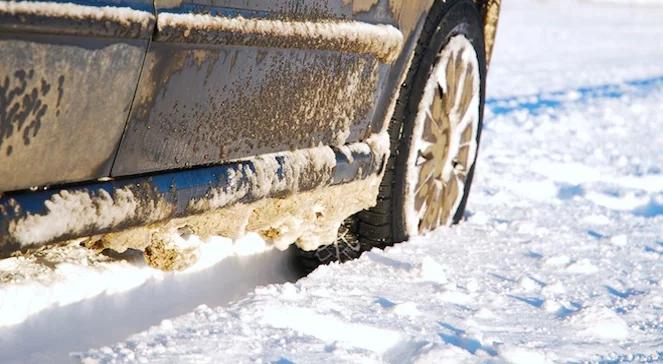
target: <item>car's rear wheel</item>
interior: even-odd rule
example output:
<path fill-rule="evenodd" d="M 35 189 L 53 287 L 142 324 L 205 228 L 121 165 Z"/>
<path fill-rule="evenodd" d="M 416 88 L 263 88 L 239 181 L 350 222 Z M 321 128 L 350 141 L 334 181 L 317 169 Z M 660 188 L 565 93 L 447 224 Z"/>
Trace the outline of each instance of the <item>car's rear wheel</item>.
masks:
<path fill-rule="evenodd" d="M 425 27 L 390 126 L 390 135 L 395 142 L 385 175 L 379 203 L 373 208 L 358 215 L 358 235 L 361 240 L 369 241 L 378 246 L 388 245 L 432 230 L 440 226 L 456 223 L 462 218 L 472 182 L 482 123 L 485 82 L 485 53 L 479 15 L 474 4 L 468 0 L 449 1 L 437 8 L 437 21 L 433 13 Z"/>
<path fill-rule="evenodd" d="M 361 245 L 344 246 L 345 242 L 340 240 L 332 246 L 321 247 L 319 251 L 306 254 L 304 259 L 318 263 L 349 259 L 360 255 L 362 251 L 372 247 L 383 247 L 432 230 L 440 226 L 456 223 L 462 218 L 472 182 L 482 124 L 485 82 L 485 56 L 483 35 L 479 15 L 475 5 L 469 0 L 437 1 L 426 22 L 390 123 L 391 154 L 380 189 L 377 206 L 356 215 L 352 224 L 348 225 Z M 342 255 L 325 253 L 343 251 Z"/>
<path fill-rule="evenodd" d="M 448 225 L 459 220 L 463 211 L 461 204 L 469 191 L 465 187 L 471 183 L 471 177 L 467 174 L 474 165 L 478 143 L 480 75 L 476 53 L 467 37 L 463 34 L 452 37 L 440 54 L 437 62 L 427 82 L 414 123 L 411 135 L 404 143 L 403 154 L 406 158 L 400 166 L 405 178 L 400 190 L 403 217 L 406 233 L 410 236 L 430 231 L 442 225 Z"/>

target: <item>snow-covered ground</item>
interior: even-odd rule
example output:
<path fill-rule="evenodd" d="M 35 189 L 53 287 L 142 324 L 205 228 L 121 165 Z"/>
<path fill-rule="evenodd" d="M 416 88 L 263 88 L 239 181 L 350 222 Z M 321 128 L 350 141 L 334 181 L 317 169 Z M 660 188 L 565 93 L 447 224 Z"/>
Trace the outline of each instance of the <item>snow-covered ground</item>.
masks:
<path fill-rule="evenodd" d="M 39 265 L 45 259 L 26 262 L 11 259 L 0 264 L 0 362 L 60 362 L 70 353 L 86 362 L 207 363 L 230 362 L 383 362 L 406 363 L 474 362 L 663 361 L 663 65 L 663 7 L 651 5 L 639 7 L 589 2 L 508 0 L 505 4 L 490 73 L 486 120 L 476 180 L 468 208 L 467 221 L 383 251 L 371 251 L 358 260 L 342 265 L 326 266 L 295 282 L 298 273 L 288 269 L 288 258 L 249 238 L 244 245 L 217 238 L 206 250 L 209 258 L 190 271 L 176 274 L 156 273 L 129 256 L 112 258 L 70 254 L 65 263 Z"/>

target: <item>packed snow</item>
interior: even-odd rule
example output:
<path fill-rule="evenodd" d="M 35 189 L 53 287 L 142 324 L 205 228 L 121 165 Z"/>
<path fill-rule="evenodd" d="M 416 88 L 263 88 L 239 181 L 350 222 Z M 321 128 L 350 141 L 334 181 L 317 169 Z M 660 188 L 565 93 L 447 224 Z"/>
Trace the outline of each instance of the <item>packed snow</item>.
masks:
<path fill-rule="evenodd" d="M 485 124 L 475 183 L 465 221 L 382 251 L 374 250 L 351 262 L 321 267 L 297 281 L 284 256 L 268 249 L 243 250 L 229 241 L 217 241 L 228 249 L 195 272 L 159 275 L 129 256 L 54 264 L 62 276 L 37 269 L 30 273 L 47 283 L 33 295 L 14 302 L 4 283 L 0 288 L 0 332 L 0 362 L 62 362 L 70 358 L 88 363 L 347 362 L 511 362 L 515 363 L 663 361 L 663 153 L 659 152 L 663 141 L 663 8 L 648 5 L 640 7 L 589 2 L 505 0 L 490 76 Z M 39 298 L 55 280 L 71 295 L 11 322 L 14 314 Z M 82 279 L 93 271 L 125 278 L 123 288 L 111 279 Z M 1 269 L 18 269 L 5 260 Z M 143 272 L 139 282 L 131 270 Z M 101 293 L 89 294 L 91 284 Z"/>

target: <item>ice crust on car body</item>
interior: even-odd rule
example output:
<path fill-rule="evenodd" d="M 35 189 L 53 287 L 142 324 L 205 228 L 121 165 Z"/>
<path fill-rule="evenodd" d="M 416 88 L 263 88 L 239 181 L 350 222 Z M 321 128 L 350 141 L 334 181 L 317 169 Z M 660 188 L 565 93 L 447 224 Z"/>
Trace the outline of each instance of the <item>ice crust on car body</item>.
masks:
<path fill-rule="evenodd" d="M 293 21 L 236 17 L 227 17 L 198 14 L 183 14 L 163 13 L 158 16 L 157 25 L 158 29 L 157 40 L 233 44 L 253 46 L 312 49 L 371 54 L 385 63 L 391 63 L 398 57 L 403 46 L 403 35 L 398 29 L 390 25 L 380 24 L 371 24 L 355 21 L 340 21 L 334 20 L 316 21 Z"/>
<path fill-rule="evenodd" d="M 144 250 L 151 246 L 151 252 L 160 251 L 170 253 L 176 252 L 169 242 L 173 232 L 186 231 L 204 237 L 219 235 L 235 239 L 249 232 L 258 232 L 280 250 L 295 242 L 304 249 L 310 250 L 334 242 L 339 226 L 345 218 L 375 203 L 381 174 L 369 174 L 366 178 L 334 186 L 334 170 L 336 166 L 336 154 L 329 146 L 260 156 L 252 160 L 251 166 L 240 163 L 230 171 L 229 183 L 222 188 L 212 188 L 204 198 L 189 201 L 186 215 L 174 217 L 175 206 L 164 199 L 139 199 L 133 189 L 127 188 L 118 189 L 113 196 L 102 189 L 93 195 L 86 191 L 71 192 L 62 190 L 45 203 L 46 214 L 30 214 L 9 224 L 10 236 L 24 248 L 65 239 L 69 233 L 84 234 L 88 231 L 106 231 L 110 228 L 128 225 L 139 216 L 145 222 L 142 226 L 90 237 L 87 246 L 98 248 L 110 248 L 120 252 L 130 248 Z M 350 150 L 373 155 L 377 161 L 384 161 L 389 151 L 388 136 L 384 133 L 374 135 L 366 141 L 364 147 L 350 146 Z"/>
<path fill-rule="evenodd" d="M 18 241 L 30 244 L 45 242 L 71 231 L 77 232 L 90 225 L 94 225 L 101 228 L 113 226 L 134 217 L 138 211 L 138 204 L 132 191 L 125 189 L 116 190 L 115 196 L 111 196 L 108 192 L 100 190 L 98 196 L 92 197 L 88 192 L 78 191 L 72 192 L 65 190 L 58 194 L 53 196 L 51 200 L 44 202 L 49 213 L 44 215 L 29 215 L 11 228 L 11 233 Z"/>
<path fill-rule="evenodd" d="M 251 184 L 263 185 L 260 194 L 264 196 L 274 195 L 276 191 L 286 191 L 301 185 L 299 178 L 304 172 L 308 181 L 318 179 L 323 183 L 319 187 L 281 197 L 263 198 L 251 203 L 237 203 L 248 191 L 245 185 L 231 182 L 227 188 L 212 190 L 209 198 L 189 202 L 190 207 L 200 213 L 186 217 L 173 219 L 159 223 L 95 237 L 97 248 L 108 248 L 122 252 L 129 248 L 147 251 L 147 261 L 152 265 L 164 270 L 181 269 L 196 260 L 187 249 L 180 249 L 171 239 L 180 231 L 187 231 L 205 239 L 217 235 L 236 240 L 249 233 L 257 233 L 272 246 L 284 251 L 293 243 L 304 250 L 314 250 L 321 246 L 331 244 L 336 240 L 339 227 L 348 216 L 376 204 L 382 173 L 371 175 L 364 179 L 337 185 L 330 185 L 336 157 L 329 147 L 316 153 L 300 151 L 287 153 L 294 162 L 282 173 L 288 177 L 279 182 L 274 181 L 278 166 L 270 156 L 261 157 L 256 165 Z M 378 155 L 386 156 L 389 151 L 389 141 L 386 132 L 374 135 L 365 142 L 369 147 L 365 151 Z M 363 149 L 355 146 L 349 149 L 358 150 Z M 153 256 L 149 256 L 156 251 L 161 252 Z"/>
<path fill-rule="evenodd" d="M 142 30 L 147 30 L 155 19 L 154 15 L 148 12 L 124 7 L 103 6 L 99 7 L 67 3 L 46 2 L 38 1 L 2 1 L 0 4 L 0 15 L 21 16 L 31 16 L 48 17 L 73 20 L 82 20 L 101 23 L 107 22 L 116 24 L 121 26 L 128 27 L 138 24 Z"/>

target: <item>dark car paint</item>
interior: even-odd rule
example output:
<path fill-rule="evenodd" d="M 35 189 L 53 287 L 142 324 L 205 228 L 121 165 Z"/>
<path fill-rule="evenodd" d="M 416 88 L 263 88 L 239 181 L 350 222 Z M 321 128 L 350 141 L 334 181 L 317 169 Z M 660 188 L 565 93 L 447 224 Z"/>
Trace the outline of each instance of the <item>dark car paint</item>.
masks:
<path fill-rule="evenodd" d="M 123 133 L 151 32 L 153 22 L 148 24 L 108 22 L 92 22 L 86 19 L 35 15 L 12 16 L 3 13 L 0 17 L 0 53 L 2 57 L 0 64 L 0 191 L 13 190 L 64 182 L 87 180 L 109 175 L 119 139 Z M 93 6 L 132 6 L 143 11 L 152 11 L 151 1 L 111 1 L 84 3 Z"/>

